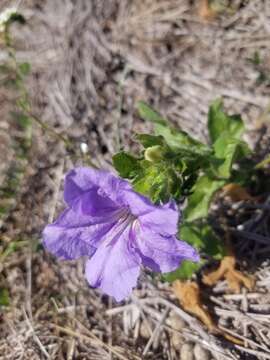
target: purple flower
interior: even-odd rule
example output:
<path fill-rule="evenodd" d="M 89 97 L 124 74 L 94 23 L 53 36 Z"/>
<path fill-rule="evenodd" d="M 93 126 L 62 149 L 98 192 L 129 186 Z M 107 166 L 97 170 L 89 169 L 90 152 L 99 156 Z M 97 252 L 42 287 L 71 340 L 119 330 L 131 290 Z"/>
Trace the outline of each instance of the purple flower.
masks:
<path fill-rule="evenodd" d="M 62 259 L 76 259 L 83 256 L 87 256 L 86 269 L 86 278 L 91 286 L 100 288 L 103 292 L 114 297 L 119 302 L 129 295 L 136 284 L 142 264 L 156 272 L 169 272 L 175 270 L 184 259 L 198 261 L 199 257 L 192 247 L 176 238 L 179 213 L 174 202 L 159 206 L 153 204 L 149 199 L 134 191 L 128 182 L 108 172 L 82 167 L 71 171 L 66 175 L 64 190 L 64 199 L 68 206 L 54 223 L 46 226 L 43 233 L 43 245 L 52 253 Z"/>

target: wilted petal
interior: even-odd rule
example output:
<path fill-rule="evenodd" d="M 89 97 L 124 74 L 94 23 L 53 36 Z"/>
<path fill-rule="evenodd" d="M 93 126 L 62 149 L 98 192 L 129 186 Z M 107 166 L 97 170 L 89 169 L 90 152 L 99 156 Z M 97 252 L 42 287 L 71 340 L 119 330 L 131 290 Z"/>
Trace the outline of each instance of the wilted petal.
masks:
<path fill-rule="evenodd" d="M 130 247 L 129 238 L 129 228 L 122 233 L 120 232 L 117 240 L 114 236 L 113 241 L 106 241 L 101 244 L 91 259 L 86 262 L 86 278 L 91 286 L 100 288 L 105 293 L 114 297 L 116 301 L 120 301 L 129 296 L 132 290 L 136 285 L 139 274 L 141 260 L 133 248 Z"/>
<path fill-rule="evenodd" d="M 180 263 L 184 260 L 198 261 L 199 257 L 196 251 L 191 246 L 184 242 L 179 240 L 174 236 L 163 236 L 159 234 L 152 231 L 146 227 L 138 226 L 137 229 L 135 228 L 133 233 L 136 238 L 136 243 L 141 254 L 143 260 L 143 264 L 148 267 L 155 271 L 166 272 L 170 272 L 174 270 L 179 267 Z"/>

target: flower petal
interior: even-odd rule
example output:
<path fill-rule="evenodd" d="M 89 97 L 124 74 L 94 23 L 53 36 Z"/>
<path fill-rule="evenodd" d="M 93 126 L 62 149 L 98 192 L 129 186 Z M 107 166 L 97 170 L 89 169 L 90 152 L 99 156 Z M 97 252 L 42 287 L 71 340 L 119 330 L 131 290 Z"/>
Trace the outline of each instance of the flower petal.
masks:
<path fill-rule="evenodd" d="M 129 207 L 133 215 L 137 216 L 142 224 L 150 228 L 154 231 L 164 234 L 175 235 L 177 231 L 179 217 L 179 213 L 176 206 L 174 200 L 164 205 L 154 205 L 149 199 L 142 195 L 131 190 L 126 190 L 122 192 L 122 196 L 126 203 Z"/>
<path fill-rule="evenodd" d="M 133 230 L 133 236 L 135 240 L 142 258 L 143 264 L 148 267 L 155 271 L 164 272 L 170 272 L 178 268 L 180 264 L 183 260 L 190 260 L 195 262 L 199 260 L 199 257 L 195 249 L 186 243 L 177 239 L 175 236 L 163 236 L 150 230 L 146 227 L 139 226 L 141 227 Z"/>
<path fill-rule="evenodd" d="M 91 259 L 86 262 L 86 278 L 91 286 L 100 288 L 105 293 L 114 297 L 116 301 L 120 301 L 129 296 L 132 290 L 136 285 L 140 270 L 140 265 L 141 261 L 140 258 L 133 248 L 130 247 L 129 240 L 129 227 L 123 233 L 119 234 L 118 240 L 113 237 L 113 241 L 106 241 L 101 244 Z"/>
<path fill-rule="evenodd" d="M 130 184 L 126 181 L 118 177 L 107 171 L 100 170 L 84 167 L 79 167 L 72 170 L 66 175 L 64 189 L 64 199 L 69 206 L 72 206 L 73 201 L 84 193 L 94 189 L 103 197 L 109 197 L 113 201 L 117 200 L 118 193 L 120 189 L 129 189 L 131 188 Z"/>
<path fill-rule="evenodd" d="M 102 218 L 110 216 L 110 214 L 118 210 L 119 208 L 110 198 L 99 195 L 97 189 L 92 189 L 85 193 L 75 200 L 73 201 L 72 208 L 76 209 L 75 208 L 79 207 L 77 206 L 78 200 L 81 204 L 81 211 L 84 215 L 89 216 L 91 216 L 95 218 Z"/>
<path fill-rule="evenodd" d="M 139 220 L 141 224 L 145 227 L 147 227 L 153 231 L 165 235 L 176 235 L 178 228 L 179 212 L 167 207 L 163 206 L 162 208 L 157 208 L 150 212 L 141 216 L 139 216 Z"/>
<path fill-rule="evenodd" d="M 116 217 L 111 216 L 102 221 L 98 218 L 99 222 L 95 222 L 92 217 L 84 215 L 79 211 L 71 208 L 65 210 L 54 223 L 46 226 L 43 232 L 43 244 L 48 251 L 61 258 L 66 260 L 78 258 L 82 256 L 92 256 L 103 237 L 114 225 L 116 221 Z"/>

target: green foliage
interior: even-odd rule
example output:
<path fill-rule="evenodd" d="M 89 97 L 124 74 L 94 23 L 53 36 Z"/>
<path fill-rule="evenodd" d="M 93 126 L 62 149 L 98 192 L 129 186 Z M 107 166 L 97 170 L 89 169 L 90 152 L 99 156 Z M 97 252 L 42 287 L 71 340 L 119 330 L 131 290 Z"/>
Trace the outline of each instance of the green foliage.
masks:
<path fill-rule="evenodd" d="M 133 180 L 133 185 L 135 190 L 143 194 L 147 194 L 151 198 L 153 202 L 166 201 L 170 198 L 173 193 L 174 198 L 178 196 L 177 192 L 178 192 L 177 184 L 179 183 L 176 173 L 171 166 L 166 166 L 164 162 L 153 163 L 144 159 L 141 163 L 141 170 L 138 174 Z"/>
<path fill-rule="evenodd" d="M 221 159 L 220 163 L 217 162 L 215 170 L 217 175 L 222 178 L 229 179 L 231 176 L 233 164 L 241 159 L 246 157 L 250 154 L 250 150 L 247 144 L 242 141 L 229 136 L 222 136 L 224 137 L 219 137 L 213 145 L 216 159 Z"/>
<path fill-rule="evenodd" d="M 257 51 L 255 51 L 252 57 L 247 59 L 252 65 L 257 66 L 261 64 L 262 62 L 262 60 L 259 52 Z"/>
<path fill-rule="evenodd" d="M 14 109 L 10 112 L 9 128 L 12 133 L 12 151 L 15 153 L 13 159 L 5 174 L 3 183 L 0 186 L 0 227 L 14 205 L 16 201 L 16 196 L 19 190 L 26 167 L 28 152 L 31 145 L 32 133 L 32 123 L 30 118 L 26 111 L 30 106 L 27 89 L 25 85 L 25 80 L 31 70 L 30 64 L 26 62 L 19 62 L 16 57 L 16 52 L 13 46 L 10 36 L 10 25 L 15 22 L 22 24 L 26 23 L 24 18 L 13 9 L 9 9 L 5 15 L 6 19 L 1 23 L 4 34 L 5 45 L 9 58 L 0 64 L 0 86 L 8 90 L 11 96 L 13 94 L 14 101 L 10 95 L 10 102 Z"/>
<path fill-rule="evenodd" d="M 208 128 L 210 145 L 205 144 L 193 138 L 180 129 L 174 127 L 161 115 L 143 102 L 138 103 L 138 113 L 144 119 L 153 123 L 155 135 L 143 134 L 137 134 L 136 139 L 143 147 L 140 154 L 136 157 L 130 154 L 123 152 L 116 154 L 113 159 L 114 166 L 122 177 L 130 179 L 135 190 L 150 197 L 156 203 L 165 202 L 172 198 L 178 201 L 186 200 L 179 237 L 199 250 L 203 256 L 219 259 L 224 255 L 224 249 L 220 240 L 207 221 L 211 204 L 217 191 L 230 182 L 244 183 L 246 179 L 239 169 L 235 168 L 235 164 L 243 160 L 245 164 L 249 164 L 247 158 L 250 153 L 249 146 L 241 139 L 244 132 L 244 123 L 239 115 L 229 115 L 224 112 L 222 102 L 219 98 L 210 107 L 208 117 Z M 202 262 L 195 264 L 186 260 L 177 271 L 163 276 L 166 280 L 171 281 L 178 279 L 190 278 L 194 272 L 198 270 L 205 261 L 201 260 Z"/>
<path fill-rule="evenodd" d="M 162 136 L 158 136 L 145 134 L 137 134 L 136 137 L 137 140 L 142 144 L 144 148 L 146 148 L 154 146 L 166 146 L 166 142 L 165 142 L 163 137 Z"/>
<path fill-rule="evenodd" d="M 8 21 L 8 25 L 13 24 L 11 23 L 17 22 L 22 25 L 23 25 L 27 22 L 26 21 L 23 15 L 19 13 L 15 12 L 10 16 L 10 17 Z"/>
<path fill-rule="evenodd" d="M 135 177 L 137 173 L 141 170 L 141 167 L 138 159 L 137 159 L 131 155 L 125 152 L 120 152 L 113 156 L 113 164 L 115 168 L 118 172 L 121 177 L 126 178 L 130 178 L 128 179 Z"/>
<path fill-rule="evenodd" d="M 219 100 L 214 101 L 209 110 L 208 117 L 208 126 L 209 136 L 212 144 L 220 138 L 224 136 L 227 137 L 231 137 L 237 139 L 241 139 L 242 135 L 244 131 L 244 125 L 242 120 L 239 115 L 234 115 L 230 116 L 226 114 L 223 110 L 223 104 L 221 99 L 217 99 Z"/>
<path fill-rule="evenodd" d="M 7 289 L 5 288 L 0 288 L 0 307 L 7 306 L 9 306 L 10 302 L 9 294 Z"/>
<path fill-rule="evenodd" d="M 150 121 L 156 124 L 165 125 L 166 127 L 167 123 L 167 120 L 165 119 L 158 113 L 145 103 L 141 101 L 139 101 L 138 104 L 138 110 L 140 117 L 148 121 Z"/>
<path fill-rule="evenodd" d="M 187 222 L 187 221 L 181 224 L 179 237 L 186 242 L 193 246 L 198 250 L 218 260 L 224 253 L 224 248 L 222 243 L 219 238 L 210 226 L 205 222 Z"/>
<path fill-rule="evenodd" d="M 29 75 L 31 71 L 31 66 L 28 62 L 24 62 L 20 64 L 19 65 L 19 70 L 22 75 L 25 76 Z"/>
<path fill-rule="evenodd" d="M 172 272 L 168 273 L 162 275 L 163 280 L 170 282 L 172 282 L 178 279 L 183 280 L 190 279 L 194 273 L 200 269 L 203 263 L 202 262 L 198 263 L 194 263 L 186 260 L 182 262 L 180 267 L 176 270 Z"/>
<path fill-rule="evenodd" d="M 179 129 L 176 129 L 171 126 L 169 122 L 143 102 L 139 102 L 138 107 L 138 111 L 141 117 L 154 123 L 154 129 L 157 136 L 164 138 L 164 139 L 171 150 L 177 152 L 183 151 L 193 155 L 205 156 L 211 154 L 211 149 L 204 144 L 196 140 L 191 137 L 185 132 Z M 160 142 L 159 145 L 163 145 Z"/>
<path fill-rule="evenodd" d="M 184 212 L 184 216 L 186 221 L 192 221 L 207 217 L 210 204 L 213 197 L 217 190 L 223 187 L 227 183 L 223 180 L 217 180 L 210 178 L 206 175 L 202 175 L 204 176 L 199 177 L 192 190 L 193 190 L 192 194 L 188 197 L 188 204 Z"/>
<path fill-rule="evenodd" d="M 21 128 L 21 129 L 28 130 L 30 128 L 31 124 L 31 120 L 28 115 L 25 114 L 21 112 L 18 112 L 12 111 L 11 114 L 12 117 Z"/>
<path fill-rule="evenodd" d="M 252 57 L 247 59 L 247 60 L 253 67 L 256 72 L 257 70 L 257 77 L 256 81 L 258 85 L 259 85 L 263 83 L 269 86 L 270 80 L 270 74 L 268 70 L 268 66 L 267 68 L 264 64 L 263 58 L 262 60 L 260 53 L 257 51 L 255 51 Z"/>
<path fill-rule="evenodd" d="M 20 240 L 15 240 L 11 242 L 4 248 L 4 249 L 0 254 L 0 262 L 2 263 L 4 260 L 5 259 L 18 250 L 24 247 L 28 244 L 28 241 Z"/>

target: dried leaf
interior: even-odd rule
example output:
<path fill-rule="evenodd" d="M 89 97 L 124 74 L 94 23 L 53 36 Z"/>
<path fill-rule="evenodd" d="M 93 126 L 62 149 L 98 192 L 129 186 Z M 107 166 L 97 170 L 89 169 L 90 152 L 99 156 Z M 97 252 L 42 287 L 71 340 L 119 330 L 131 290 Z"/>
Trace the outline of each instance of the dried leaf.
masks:
<path fill-rule="evenodd" d="M 229 255 L 224 257 L 221 261 L 219 268 L 215 271 L 211 272 L 203 277 L 203 283 L 209 286 L 215 285 L 219 280 L 224 278 L 227 280 L 229 289 L 235 292 L 240 292 L 241 287 L 242 285 L 251 290 L 254 286 L 254 280 L 250 277 L 241 273 L 241 272 L 235 269 L 236 264 L 236 260 L 234 255 Z"/>
<path fill-rule="evenodd" d="M 180 280 L 176 280 L 173 284 L 173 290 L 184 310 L 194 315 L 202 321 L 212 333 L 216 331 L 216 326 L 213 321 L 210 315 L 203 307 L 200 297 L 200 290 L 198 284 L 194 282 L 181 282 Z"/>
<path fill-rule="evenodd" d="M 234 344 L 243 345 L 243 341 L 229 334 L 222 330 L 217 327 L 208 311 L 204 308 L 200 296 L 200 288 L 196 282 L 181 282 L 180 280 L 176 280 L 173 284 L 173 289 L 175 294 L 184 310 L 197 317 L 207 327 L 209 331 L 217 335 L 221 335 L 226 339 Z"/>
<path fill-rule="evenodd" d="M 223 195 L 227 196 L 234 202 L 245 201 L 249 200 L 250 201 L 254 201 L 258 200 L 257 197 L 254 197 L 250 195 L 246 189 L 238 184 L 234 183 L 230 183 L 226 185 L 225 185 L 222 190 L 223 190 Z"/>
<path fill-rule="evenodd" d="M 210 6 L 209 1 L 210 0 L 201 0 L 199 5 L 198 12 L 199 16 L 203 19 L 207 21 L 212 20 L 216 15 L 216 14 L 212 9 Z"/>

